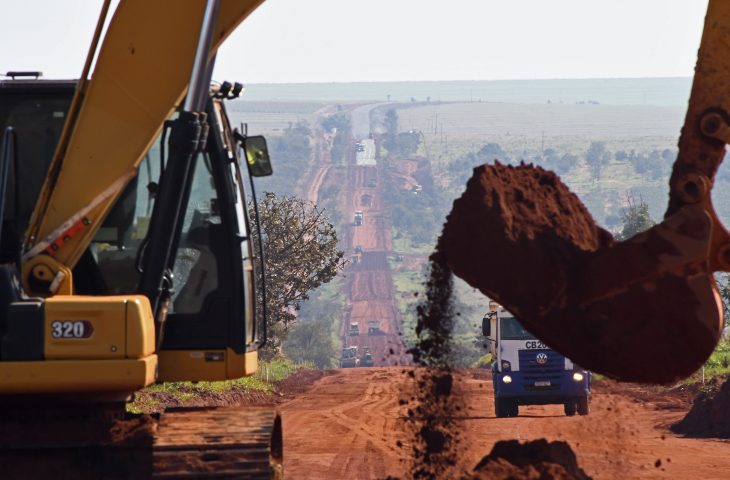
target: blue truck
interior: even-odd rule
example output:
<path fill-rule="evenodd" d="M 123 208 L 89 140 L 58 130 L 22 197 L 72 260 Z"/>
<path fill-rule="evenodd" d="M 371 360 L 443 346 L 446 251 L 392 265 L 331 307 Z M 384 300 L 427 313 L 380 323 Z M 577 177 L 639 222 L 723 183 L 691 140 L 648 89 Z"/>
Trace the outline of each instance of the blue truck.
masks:
<path fill-rule="evenodd" d="M 489 349 L 493 359 L 492 368 L 496 417 L 518 417 L 520 405 L 533 405 L 562 404 L 566 415 L 588 415 L 591 390 L 591 373 L 576 365 L 572 361 L 546 345 L 526 330 L 513 314 L 491 301 L 489 311 L 484 317 L 482 323 L 482 333 L 487 338 Z"/>

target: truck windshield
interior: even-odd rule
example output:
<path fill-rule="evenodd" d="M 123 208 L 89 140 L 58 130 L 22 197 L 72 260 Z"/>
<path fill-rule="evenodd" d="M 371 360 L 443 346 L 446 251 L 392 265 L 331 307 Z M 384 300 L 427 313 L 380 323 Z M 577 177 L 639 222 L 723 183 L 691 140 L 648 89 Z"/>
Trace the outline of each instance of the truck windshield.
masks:
<path fill-rule="evenodd" d="M 516 318 L 512 317 L 502 317 L 500 320 L 500 337 L 504 340 L 527 340 L 536 339 L 533 335 L 526 331 Z"/>

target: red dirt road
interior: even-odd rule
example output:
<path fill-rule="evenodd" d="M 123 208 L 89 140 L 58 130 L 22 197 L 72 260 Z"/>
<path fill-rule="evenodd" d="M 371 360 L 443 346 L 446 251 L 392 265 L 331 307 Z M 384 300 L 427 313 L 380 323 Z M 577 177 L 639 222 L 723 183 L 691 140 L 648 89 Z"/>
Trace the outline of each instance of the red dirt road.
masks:
<path fill-rule="evenodd" d="M 591 405 L 591 413 L 587 416 L 565 417 L 560 406 L 538 406 L 522 407 L 518 418 L 495 418 L 491 382 L 483 371 L 463 370 L 456 373 L 457 385 L 467 407 L 464 417 L 455 423 L 462 430 L 460 468 L 470 471 L 498 440 L 513 439 L 525 440 L 542 438 L 567 441 L 576 452 L 580 466 L 595 479 L 676 479 L 681 478 L 724 479 L 730 477 L 730 442 L 682 438 L 669 432 L 667 426 L 682 417 L 686 410 L 686 403 L 656 396 L 644 395 L 638 400 L 635 395 L 621 394 L 622 386 L 608 388 L 598 384 Z M 321 379 L 293 400 L 282 405 L 285 470 L 286 478 L 309 479 L 378 479 L 391 475 L 408 479 L 409 439 L 403 407 L 397 402 L 415 387 L 402 367 L 343 369 Z M 406 445 L 401 448 L 395 445 L 398 439 Z"/>
<path fill-rule="evenodd" d="M 349 254 L 354 254 L 358 245 L 363 251 L 357 255 L 357 262 L 350 265 L 347 271 L 346 293 L 349 300 L 340 331 L 344 345 L 356 345 L 362 350 L 367 347 L 372 352 L 375 365 L 400 365 L 409 363 L 409 357 L 406 353 L 400 333 L 400 317 L 394 298 L 394 287 L 387 259 L 392 249 L 392 241 L 381 196 L 384 169 L 380 166 L 359 166 L 352 164 L 348 167 L 346 188 L 343 192 L 346 201 L 342 205 L 343 214 L 350 223 L 344 236 Z M 378 322 L 381 333 L 377 335 L 368 335 L 368 324 L 371 320 Z M 354 211 L 363 211 L 363 223 L 359 226 L 354 225 Z M 358 323 L 359 335 L 355 336 L 348 335 L 349 328 L 352 323 Z"/>

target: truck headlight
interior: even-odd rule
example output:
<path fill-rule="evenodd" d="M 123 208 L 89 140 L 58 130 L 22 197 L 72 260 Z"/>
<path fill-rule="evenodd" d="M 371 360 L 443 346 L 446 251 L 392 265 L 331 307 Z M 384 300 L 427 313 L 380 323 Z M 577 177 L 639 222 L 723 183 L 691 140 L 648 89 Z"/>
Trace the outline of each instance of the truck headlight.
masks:
<path fill-rule="evenodd" d="M 506 384 L 510 384 L 512 381 L 512 379 L 510 375 L 505 375 L 502 377 L 502 381 Z"/>
<path fill-rule="evenodd" d="M 505 361 L 503 360 L 501 364 L 502 370 L 510 370 L 511 368 L 511 364 L 509 361 Z"/>
<path fill-rule="evenodd" d="M 579 382 L 583 381 L 584 380 L 584 376 L 583 373 L 579 372 L 574 372 L 572 377 L 574 381 Z"/>

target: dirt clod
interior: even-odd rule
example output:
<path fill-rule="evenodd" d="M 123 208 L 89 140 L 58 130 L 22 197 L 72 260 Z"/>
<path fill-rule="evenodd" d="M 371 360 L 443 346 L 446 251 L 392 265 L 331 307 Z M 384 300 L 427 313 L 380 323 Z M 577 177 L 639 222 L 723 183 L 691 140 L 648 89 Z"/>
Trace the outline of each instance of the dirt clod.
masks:
<path fill-rule="evenodd" d="M 587 480 L 591 478 L 578 466 L 576 456 L 567 442 L 557 441 L 549 442 L 543 439 L 521 443 L 517 440 L 501 441 L 496 443 L 491 452 L 478 463 L 470 480 L 507 480 Z"/>
<path fill-rule="evenodd" d="M 703 437 L 730 438 L 730 401 L 730 379 L 725 381 L 721 386 L 708 389 L 699 393 L 695 399 L 691 409 L 683 419 L 670 427 L 673 432 L 690 436 Z"/>

